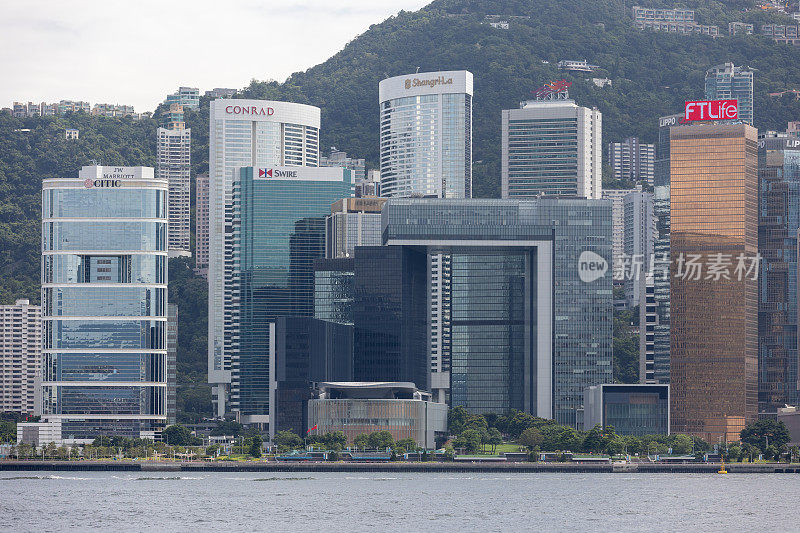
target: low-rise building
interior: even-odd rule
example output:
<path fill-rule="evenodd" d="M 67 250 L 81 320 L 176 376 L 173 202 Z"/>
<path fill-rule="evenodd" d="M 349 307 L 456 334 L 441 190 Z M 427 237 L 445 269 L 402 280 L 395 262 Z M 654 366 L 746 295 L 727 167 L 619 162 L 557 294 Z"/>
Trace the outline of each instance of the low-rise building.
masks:
<path fill-rule="evenodd" d="M 754 26 L 755 25 L 741 22 L 730 22 L 728 26 L 729 35 L 733 36 L 736 35 L 743 34 L 750 35 L 754 33 Z"/>
<path fill-rule="evenodd" d="M 77 129 L 69 129 L 69 128 L 65 130 L 65 139 L 70 140 L 75 140 L 79 139 L 79 130 Z"/>
<path fill-rule="evenodd" d="M 357 435 L 379 431 L 389 431 L 395 440 L 411 438 L 420 446 L 429 449 L 435 448 L 437 436 L 446 436 L 448 405 L 431 402 L 429 393 L 418 390 L 412 382 L 339 382 L 335 383 L 318 383 L 315 393 L 316 398 L 308 401 L 308 425 L 316 428 L 315 433 L 320 434 L 341 430 L 347 438 L 348 444 L 352 444 Z"/>
<path fill-rule="evenodd" d="M 560 60 L 557 65 L 559 70 L 575 71 L 580 72 L 592 72 L 601 67 L 597 65 L 593 65 L 589 64 L 586 60 Z"/>
<path fill-rule="evenodd" d="M 655 384 L 602 384 L 586 388 L 584 392 L 584 431 L 591 430 L 596 424 L 602 427 L 613 426 L 617 435 L 632 435 L 637 436 L 663 434 L 669 434 L 670 416 L 669 385 Z"/>

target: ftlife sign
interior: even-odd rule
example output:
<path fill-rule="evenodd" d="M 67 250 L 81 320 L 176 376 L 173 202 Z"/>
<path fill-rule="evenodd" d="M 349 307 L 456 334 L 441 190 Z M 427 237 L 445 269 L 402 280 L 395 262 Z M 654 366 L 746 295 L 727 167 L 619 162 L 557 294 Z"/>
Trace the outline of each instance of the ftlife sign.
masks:
<path fill-rule="evenodd" d="M 719 100 L 687 101 L 685 104 L 685 113 L 684 118 L 685 122 L 696 121 L 725 120 L 733 120 L 738 119 L 738 100 Z"/>

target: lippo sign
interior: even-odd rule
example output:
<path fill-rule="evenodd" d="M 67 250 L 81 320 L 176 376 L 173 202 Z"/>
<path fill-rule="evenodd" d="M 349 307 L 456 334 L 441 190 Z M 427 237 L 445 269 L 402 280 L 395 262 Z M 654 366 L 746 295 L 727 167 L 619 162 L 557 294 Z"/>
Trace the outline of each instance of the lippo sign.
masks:
<path fill-rule="evenodd" d="M 729 120 L 738 118 L 738 100 L 721 100 L 687 101 L 685 104 L 685 121 Z"/>

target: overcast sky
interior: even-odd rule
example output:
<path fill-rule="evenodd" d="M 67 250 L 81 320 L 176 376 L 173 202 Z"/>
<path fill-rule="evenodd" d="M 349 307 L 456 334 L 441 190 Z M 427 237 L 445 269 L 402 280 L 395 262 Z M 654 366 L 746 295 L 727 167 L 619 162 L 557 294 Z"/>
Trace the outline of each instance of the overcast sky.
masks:
<path fill-rule="evenodd" d="M 216 87 L 242 88 L 252 79 L 284 81 L 290 73 L 304 70 L 325 60 L 370 26 L 401 10 L 414 11 L 427 4 L 426 0 L 185 0 L 0 0 L 0 107 L 9 107 L 13 101 L 53 102 L 62 99 L 134 105 L 137 111 L 153 110 L 164 97 L 181 85 L 199 87 L 201 92 Z"/>

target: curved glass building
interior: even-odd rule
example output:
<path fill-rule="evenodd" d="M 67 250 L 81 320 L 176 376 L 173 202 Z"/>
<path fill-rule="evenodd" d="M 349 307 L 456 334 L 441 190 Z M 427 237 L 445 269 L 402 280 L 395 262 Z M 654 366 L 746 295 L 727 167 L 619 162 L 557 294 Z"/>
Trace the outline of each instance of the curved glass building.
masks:
<path fill-rule="evenodd" d="M 166 425 L 167 224 L 167 180 L 155 179 L 153 168 L 92 166 L 81 169 L 78 179 L 48 179 L 43 181 L 42 224 L 43 413 L 46 419 L 61 422 L 62 438 L 91 439 L 99 435 L 138 437 L 152 436 Z"/>
<path fill-rule="evenodd" d="M 400 197 L 423 196 L 446 198 L 470 198 L 472 194 L 472 111 L 473 75 L 468 71 L 440 71 L 398 76 L 382 80 L 379 85 L 381 193 L 385 197 Z"/>

